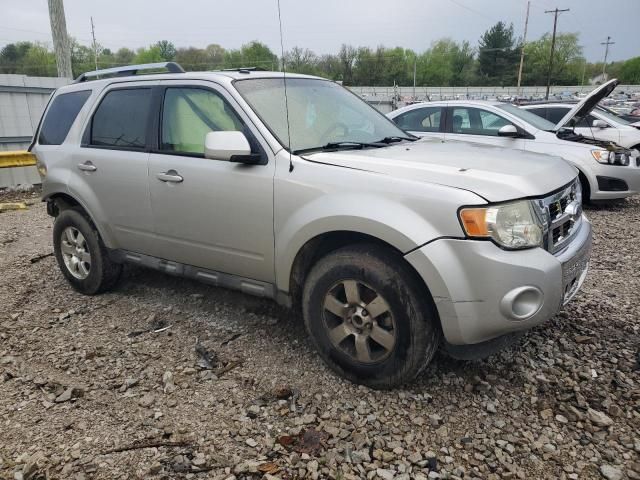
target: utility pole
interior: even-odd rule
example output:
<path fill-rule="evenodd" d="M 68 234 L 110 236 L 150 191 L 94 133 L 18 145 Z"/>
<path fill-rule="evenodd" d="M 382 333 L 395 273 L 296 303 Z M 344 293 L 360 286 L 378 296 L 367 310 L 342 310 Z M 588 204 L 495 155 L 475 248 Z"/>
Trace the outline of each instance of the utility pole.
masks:
<path fill-rule="evenodd" d="M 568 11 L 571 9 L 560 9 L 556 8 L 555 10 L 549 10 L 544 13 L 554 13 L 554 24 L 552 38 L 550 57 L 548 71 L 547 80 L 546 95 L 545 97 L 548 101 L 550 88 L 552 70 L 553 64 L 553 60 L 555 48 L 555 44 L 557 27 L 557 21 L 559 13 Z"/>
<path fill-rule="evenodd" d="M 65 15 L 64 11 L 63 0 L 48 0 L 49 15 L 55 53 L 58 76 L 69 79 L 73 78 L 71 61 L 70 42 L 67 32 Z"/>
<path fill-rule="evenodd" d="M 414 56 L 414 60 L 413 79 L 413 96 L 414 102 L 416 99 L 416 81 L 417 61 L 417 57 Z"/>
<path fill-rule="evenodd" d="M 530 8 L 530 1 L 527 2 L 527 7 L 525 25 L 523 38 L 523 42 L 521 52 L 519 69 L 517 85 L 517 93 L 520 97 L 520 91 L 523 68 L 524 58 L 524 49 L 525 51 L 527 33 Z"/>
<path fill-rule="evenodd" d="M 92 16 L 90 17 L 91 21 L 91 30 L 93 42 L 94 57 L 95 65 L 95 69 L 97 72 L 98 68 L 98 50 L 96 41 L 95 36 L 94 24 Z"/>
<path fill-rule="evenodd" d="M 609 45 L 611 45 L 615 44 L 615 42 L 611 42 L 611 38 L 609 35 L 606 42 L 601 42 L 601 45 L 605 45 L 606 46 L 603 64 L 603 81 L 607 81 L 606 74 L 606 69 L 608 53 Z"/>

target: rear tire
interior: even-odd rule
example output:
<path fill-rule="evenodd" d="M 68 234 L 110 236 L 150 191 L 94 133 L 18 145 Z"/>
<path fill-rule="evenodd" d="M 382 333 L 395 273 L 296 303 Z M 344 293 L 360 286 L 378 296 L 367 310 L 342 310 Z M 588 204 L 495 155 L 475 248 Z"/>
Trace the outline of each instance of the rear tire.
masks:
<path fill-rule="evenodd" d="M 92 295 L 106 291 L 114 287 L 119 279 L 123 267 L 109 258 L 107 249 L 104 245 L 97 231 L 90 221 L 79 211 L 75 209 L 68 209 L 62 211 L 56 218 L 53 230 L 54 253 L 60 269 L 62 273 L 74 289 L 83 294 Z"/>
<path fill-rule="evenodd" d="M 331 369 L 350 381 L 378 389 L 392 388 L 413 380 L 431 360 L 440 343 L 441 333 L 435 308 L 428 293 L 400 254 L 375 244 L 360 244 L 339 249 L 322 258 L 314 265 L 305 282 L 303 293 L 303 313 L 306 327 L 319 354 Z"/>

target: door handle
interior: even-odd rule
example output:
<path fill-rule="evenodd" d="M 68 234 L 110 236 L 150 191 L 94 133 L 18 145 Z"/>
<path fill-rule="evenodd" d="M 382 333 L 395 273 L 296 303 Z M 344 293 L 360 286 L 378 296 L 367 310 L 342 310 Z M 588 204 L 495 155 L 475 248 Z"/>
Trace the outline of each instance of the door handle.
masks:
<path fill-rule="evenodd" d="M 178 174 L 175 170 L 170 170 L 166 172 L 161 172 L 156 175 L 157 178 L 161 181 L 166 182 L 179 183 L 183 181 L 183 177 Z"/>
<path fill-rule="evenodd" d="M 97 167 L 94 165 L 89 161 L 86 162 L 78 164 L 77 168 L 83 171 L 92 172 L 97 170 Z"/>

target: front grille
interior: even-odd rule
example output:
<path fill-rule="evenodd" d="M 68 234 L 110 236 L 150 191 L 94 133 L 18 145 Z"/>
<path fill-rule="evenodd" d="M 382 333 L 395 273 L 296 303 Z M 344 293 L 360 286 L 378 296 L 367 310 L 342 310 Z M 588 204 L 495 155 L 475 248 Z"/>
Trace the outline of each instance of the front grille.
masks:
<path fill-rule="evenodd" d="M 556 253 L 565 247 L 570 241 L 578 230 L 582 219 L 581 194 L 579 182 L 577 178 L 576 180 L 559 191 L 542 199 L 537 202 L 541 213 L 543 224 L 545 248 L 552 253 Z"/>

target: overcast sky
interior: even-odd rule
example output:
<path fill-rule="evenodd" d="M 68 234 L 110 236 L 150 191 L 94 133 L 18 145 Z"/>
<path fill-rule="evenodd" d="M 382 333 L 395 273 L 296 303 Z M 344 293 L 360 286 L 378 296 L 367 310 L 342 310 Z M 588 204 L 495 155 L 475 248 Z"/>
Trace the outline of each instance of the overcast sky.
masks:
<path fill-rule="evenodd" d="M 320 53 L 336 53 L 343 42 L 357 46 L 401 46 L 423 52 L 435 40 L 446 36 L 458 41 L 468 40 L 474 47 L 483 32 L 498 21 L 513 22 L 517 36 L 523 33 L 527 0 L 281 0 L 285 50 L 297 45 Z M 142 47 L 161 39 L 171 40 L 177 47 L 192 46 L 202 47 L 215 42 L 226 48 L 236 48 L 253 39 L 265 42 L 279 55 L 280 49 L 277 9 L 277 0 L 107 0 L 64 0 L 69 34 L 87 45 L 91 42 L 90 15 L 94 18 L 97 40 L 103 46 L 114 49 L 124 46 L 131 48 Z M 618 60 L 640 55 L 640 0 L 557 0 L 532 0 L 528 38 L 534 39 L 551 30 L 554 16 L 543 12 L 556 7 L 572 9 L 559 17 L 558 28 L 559 32 L 578 32 L 588 61 L 602 60 L 605 48 L 601 44 L 609 34 L 616 43 L 610 47 L 609 59 Z M 51 43 L 47 0 L 0 0 L 0 47 L 7 43 L 23 40 L 35 40 Z"/>

